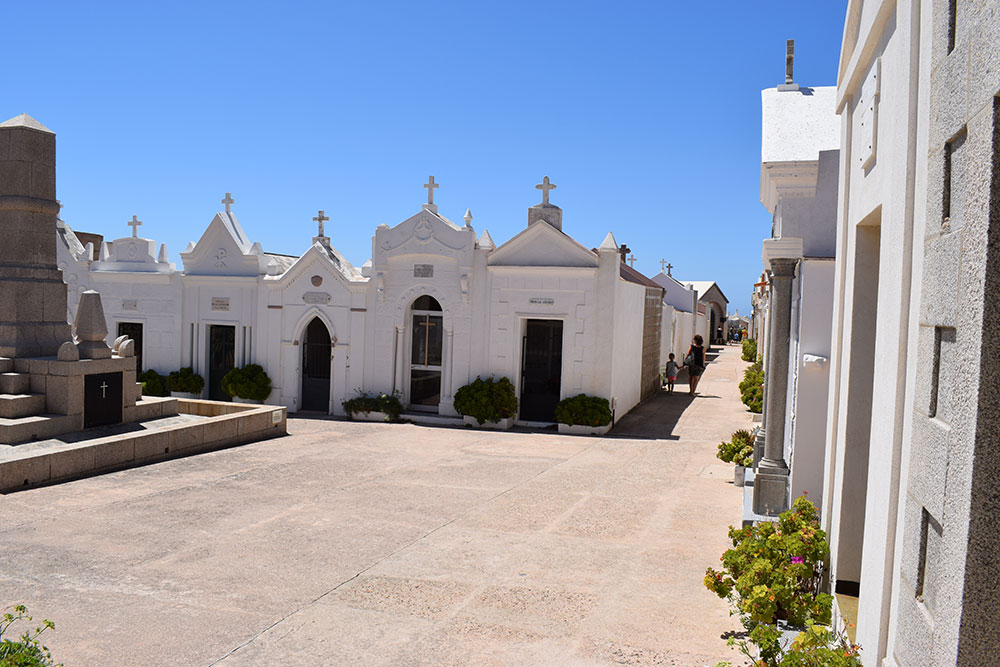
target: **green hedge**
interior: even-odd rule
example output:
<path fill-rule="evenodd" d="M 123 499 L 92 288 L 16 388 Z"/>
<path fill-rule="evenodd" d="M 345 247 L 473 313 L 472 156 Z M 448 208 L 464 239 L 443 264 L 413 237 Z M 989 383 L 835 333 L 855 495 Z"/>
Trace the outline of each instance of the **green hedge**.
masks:
<path fill-rule="evenodd" d="M 744 379 L 740 382 L 739 387 L 742 402 L 754 413 L 761 413 L 763 405 L 763 386 L 765 378 L 761 362 L 758 361 L 746 368 L 744 375 Z"/>
<path fill-rule="evenodd" d="M 479 424 L 490 422 L 497 422 L 501 419 L 514 417 L 517 413 L 518 404 L 514 385 L 506 376 L 498 379 L 491 377 L 485 380 L 478 376 L 475 381 L 462 387 L 454 395 L 454 407 L 461 414 L 475 418 Z"/>
<path fill-rule="evenodd" d="M 611 423 L 612 417 L 609 401 L 604 398 L 579 394 L 560 401 L 556 408 L 555 414 L 557 422 L 569 425 L 582 425 L 596 427 Z"/>
<path fill-rule="evenodd" d="M 221 384 L 222 388 L 228 395 L 248 400 L 263 401 L 267 399 L 271 392 L 271 380 L 261 366 L 256 364 L 250 364 L 241 368 L 235 368 L 229 371 L 222 379 Z"/>
<path fill-rule="evenodd" d="M 757 341 L 753 339 L 744 339 L 742 342 L 742 352 L 741 357 L 744 361 L 751 362 L 755 362 L 757 358 Z"/>
<path fill-rule="evenodd" d="M 167 382 L 167 377 L 160 374 L 151 369 L 137 375 L 137 379 L 142 385 L 142 394 L 148 396 L 153 396 L 162 397 L 169 396 L 170 391 Z"/>
<path fill-rule="evenodd" d="M 205 383 L 203 378 L 199 375 L 193 372 L 192 367 L 186 367 L 170 373 L 168 379 L 169 390 L 173 392 L 180 392 L 198 394 L 202 392 Z"/>
<path fill-rule="evenodd" d="M 387 414 L 387 420 L 393 421 L 398 419 L 403 407 L 397 393 L 388 394 L 384 393 L 370 394 L 358 390 L 358 396 L 341 402 L 342 408 L 352 417 L 359 413 L 381 412 Z"/>

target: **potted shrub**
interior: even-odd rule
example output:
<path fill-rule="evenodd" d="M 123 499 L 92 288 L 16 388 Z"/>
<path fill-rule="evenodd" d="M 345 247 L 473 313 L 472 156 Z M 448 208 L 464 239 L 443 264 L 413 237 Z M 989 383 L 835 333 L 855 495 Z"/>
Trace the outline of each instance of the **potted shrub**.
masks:
<path fill-rule="evenodd" d="M 496 379 L 492 377 L 485 380 L 478 376 L 475 381 L 462 387 L 454 394 L 454 408 L 463 415 L 466 424 L 489 428 L 509 429 L 513 424 L 517 411 L 518 403 L 514 385 L 507 377 Z"/>
<path fill-rule="evenodd" d="M 164 397 L 169 396 L 170 392 L 167 383 L 167 378 L 154 370 L 150 369 L 137 375 L 137 379 L 142 385 L 142 395 L 147 396 L 151 396 Z"/>
<path fill-rule="evenodd" d="M 357 390 L 358 396 L 342 401 L 341 405 L 350 418 L 355 420 L 385 422 L 398 420 L 403 408 L 398 392 L 371 394 Z"/>
<path fill-rule="evenodd" d="M 744 375 L 744 379 L 740 382 L 739 387 L 742 402 L 749 408 L 751 412 L 758 413 L 762 413 L 764 374 L 761 361 L 757 361 L 746 368 Z"/>
<path fill-rule="evenodd" d="M 555 412 L 559 433 L 568 434 L 589 434 L 602 435 L 608 432 L 612 426 L 612 417 L 609 401 L 604 398 L 581 394 L 560 401 Z"/>
<path fill-rule="evenodd" d="M 234 402 L 260 404 L 267 399 L 271 392 L 271 380 L 261 366 L 257 364 L 250 364 L 241 368 L 235 368 L 229 371 L 222 379 L 221 384 L 223 391 L 232 397 Z"/>
<path fill-rule="evenodd" d="M 730 639 L 756 665 L 767 667 L 790 665 L 834 665 L 846 667 L 861 667 L 858 647 L 848 643 L 844 637 L 827 627 L 831 620 L 832 596 L 821 591 L 823 566 L 830 554 L 825 532 L 821 530 L 816 506 L 803 496 L 796 500 L 791 509 L 781 514 L 775 522 L 768 521 L 740 529 L 730 527 L 729 534 L 733 547 L 722 554 L 722 570 L 707 569 L 703 584 L 711 591 L 728 600 L 746 630 L 745 640 Z"/>
<path fill-rule="evenodd" d="M 741 429 L 732 434 L 731 439 L 719 444 L 717 450 L 717 458 L 725 462 L 731 462 L 735 464 L 734 485 L 742 487 L 745 482 L 745 471 L 747 467 L 751 467 L 753 462 L 753 449 L 754 435 L 749 431 Z"/>
<path fill-rule="evenodd" d="M 171 396 L 182 398 L 196 399 L 200 398 L 204 385 L 204 379 L 199 375 L 195 373 L 191 367 L 184 367 L 177 371 L 171 372 L 168 377 L 168 384 Z"/>

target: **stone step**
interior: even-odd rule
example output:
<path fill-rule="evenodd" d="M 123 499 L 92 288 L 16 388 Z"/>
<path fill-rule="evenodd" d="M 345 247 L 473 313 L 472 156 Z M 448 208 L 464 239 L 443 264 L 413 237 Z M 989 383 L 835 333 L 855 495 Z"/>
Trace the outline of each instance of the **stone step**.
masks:
<path fill-rule="evenodd" d="M 14 364 L 13 359 L 8 358 L 0 357 L 0 373 L 12 372 L 14 369 Z"/>
<path fill-rule="evenodd" d="M 60 434 L 76 431 L 82 428 L 82 415 L 73 415 L 69 416 L 49 414 L 40 414 L 16 418 L 0 418 L 0 444 L 12 445 L 25 442 L 50 438 Z"/>
<path fill-rule="evenodd" d="M 44 394 L 6 394 L 0 394 L 0 417 L 5 418 L 17 418 L 40 414 L 44 412 L 46 407 L 46 398 Z"/>
<path fill-rule="evenodd" d="M 25 373 L 4 372 L 0 372 L 0 393 L 9 394 L 24 394 L 30 392 L 30 375 Z"/>

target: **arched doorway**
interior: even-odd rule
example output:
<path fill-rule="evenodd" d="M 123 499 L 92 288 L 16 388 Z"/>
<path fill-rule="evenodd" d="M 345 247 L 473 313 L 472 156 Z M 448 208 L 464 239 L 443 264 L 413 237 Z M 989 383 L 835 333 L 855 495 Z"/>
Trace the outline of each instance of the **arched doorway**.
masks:
<path fill-rule="evenodd" d="M 300 409 L 304 410 L 325 412 L 329 412 L 331 367 L 331 338 L 326 326 L 319 318 L 315 316 L 306 328 L 302 343 L 302 380 Z"/>
<path fill-rule="evenodd" d="M 442 309 L 438 301 L 429 295 L 424 295 L 415 300 L 412 306 L 412 319 L 409 404 L 411 409 L 432 412 L 437 412 L 440 401 L 443 353 L 443 322 Z"/>

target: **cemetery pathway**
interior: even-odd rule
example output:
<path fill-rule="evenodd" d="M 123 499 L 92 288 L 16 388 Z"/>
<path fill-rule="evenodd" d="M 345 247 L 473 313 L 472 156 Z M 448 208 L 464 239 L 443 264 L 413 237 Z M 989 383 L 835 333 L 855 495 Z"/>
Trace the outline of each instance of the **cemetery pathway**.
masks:
<path fill-rule="evenodd" d="M 739 401 L 737 385 L 745 365 L 731 346 L 706 370 L 699 398 L 660 395 L 638 408 L 604 438 L 360 423 L 323 419 L 289 419 L 289 437 L 0 497 L 0 605 L 26 603 L 33 615 L 53 619 L 57 629 L 44 635 L 55 659 L 68 665 L 342 665 L 709 665 L 739 658 L 719 636 L 738 627 L 725 603 L 702 587 L 704 572 L 727 546 L 726 528 L 740 520 L 742 490 L 732 485 L 732 467 L 714 459 L 716 443 L 752 420 Z"/>

